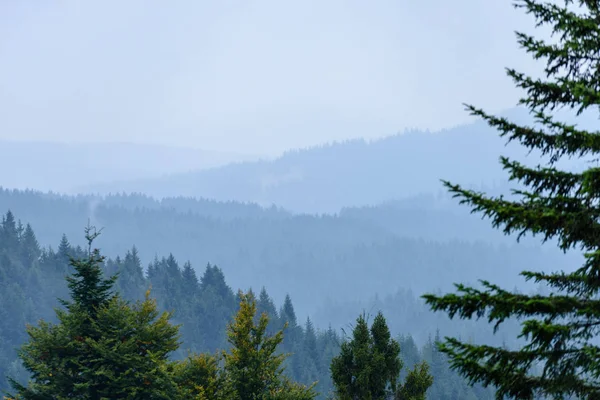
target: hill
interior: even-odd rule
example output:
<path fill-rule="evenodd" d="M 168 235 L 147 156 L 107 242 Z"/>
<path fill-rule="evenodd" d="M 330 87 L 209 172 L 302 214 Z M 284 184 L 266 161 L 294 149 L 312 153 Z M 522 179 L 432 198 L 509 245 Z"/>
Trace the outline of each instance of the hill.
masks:
<path fill-rule="evenodd" d="M 72 193 L 76 192 L 75 188 L 85 184 L 98 184 L 125 179 L 157 178 L 165 174 L 178 173 L 223 165 L 235 161 L 254 159 L 251 156 L 183 148 L 144 144 L 122 143 L 73 143 L 0 141 L 2 152 L 0 159 L 0 185 L 4 187 Z"/>
<path fill-rule="evenodd" d="M 36 227 L 37 237 L 42 245 L 52 245 L 63 232 L 73 245 L 81 244 L 83 227 L 90 221 L 93 225 L 105 228 L 98 244 L 109 257 L 124 253 L 136 245 L 146 266 L 157 256 L 173 253 L 182 261 L 189 260 L 198 269 L 210 262 L 222 268 L 232 286 L 242 288 L 267 286 L 274 299 L 280 303 L 287 292 L 303 307 L 297 311 L 302 317 L 318 309 L 329 299 L 337 302 L 368 301 L 376 292 L 382 296 L 396 292 L 399 288 L 410 289 L 417 295 L 425 291 L 450 289 L 453 282 L 471 282 L 481 277 L 512 288 L 518 273 L 524 269 L 569 269 L 573 258 L 559 253 L 550 246 L 543 249 L 536 243 L 516 245 L 509 239 L 500 240 L 498 235 L 475 216 L 448 211 L 410 207 L 410 202 L 398 205 L 392 213 L 383 209 L 349 209 L 338 215 L 295 215 L 276 208 L 265 209 L 253 204 L 226 203 L 179 198 L 158 201 L 145 196 L 114 196 L 105 198 L 88 196 L 62 196 L 32 192 L 0 190 L 0 209 L 9 210 Z M 444 218 L 430 218 L 436 213 Z"/>
<path fill-rule="evenodd" d="M 441 189 L 440 178 L 465 184 L 495 186 L 507 179 L 498 162 L 499 155 L 503 155 L 537 164 L 540 156 L 533 154 L 528 156 L 522 148 L 511 144 L 505 147 L 506 140 L 498 136 L 497 132 L 481 122 L 475 123 L 438 132 L 411 131 L 374 141 L 355 140 L 288 152 L 272 161 L 241 162 L 207 170 L 167 175 L 160 178 L 127 180 L 99 185 L 83 185 L 79 190 L 83 192 L 115 193 L 120 192 L 139 192 L 158 197 L 183 196 L 254 202 L 266 206 L 274 204 L 296 212 L 321 213 L 334 213 L 344 207 L 374 205 L 394 199 L 399 199 L 423 193 L 438 193 Z M 509 119 L 520 121 L 528 118 L 521 109 L 504 113 Z M 587 117 L 588 126 L 598 121 Z"/>

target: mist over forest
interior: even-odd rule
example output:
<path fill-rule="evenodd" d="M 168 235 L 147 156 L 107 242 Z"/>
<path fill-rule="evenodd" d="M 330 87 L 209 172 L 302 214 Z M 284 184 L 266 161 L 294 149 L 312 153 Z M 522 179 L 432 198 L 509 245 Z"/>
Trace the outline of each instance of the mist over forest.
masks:
<path fill-rule="evenodd" d="M 515 0 L 509 5 L 468 0 L 451 3 L 268 2 L 231 5 L 221 2 L 138 5 L 108 1 L 71 4 L 0 3 L 0 237 L 0 390 L 3 399 L 320 400 L 387 400 L 600 399 L 600 203 L 600 93 L 600 2 Z"/>
<path fill-rule="evenodd" d="M 451 291 L 455 282 L 475 285 L 484 278 L 503 287 L 532 293 L 543 292 L 545 287 L 517 278 L 524 269 L 571 270 L 582 258 L 572 251 L 566 254 L 551 246 L 542 246 L 540 238 L 524 237 L 517 243 L 515 235 L 506 235 L 491 227 L 488 221 L 462 207 L 443 190 L 439 177 L 457 180 L 470 187 L 494 194 L 510 194 L 511 187 L 497 163 L 498 154 L 506 154 L 504 143 L 482 124 L 472 124 L 440 132 L 408 132 L 373 142 L 354 141 L 289 152 L 271 161 L 245 162 L 143 180 L 94 183 L 93 174 L 79 194 L 4 188 L 0 192 L 0 209 L 10 211 L 19 224 L 31 224 L 44 257 L 55 257 L 72 247 L 84 246 L 83 229 L 88 223 L 103 230 L 96 243 L 116 266 L 134 252 L 146 276 L 169 260 L 190 267 L 201 278 L 209 264 L 219 268 L 232 294 L 238 289 L 268 292 L 269 301 L 282 305 L 289 295 L 299 322 L 308 318 L 318 331 L 346 331 L 362 311 L 372 316 L 381 311 L 386 315 L 391 332 L 411 338 L 417 347 L 427 346 L 433 335 L 455 335 L 490 344 L 518 345 L 516 324 L 511 321 L 494 334 L 485 321 L 451 321 L 448 317 L 429 310 L 420 297 L 421 293 Z M 171 292 L 149 277 L 160 301 L 166 301 Z M 465 144 L 480 141 L 481 151 L 469 156 Z M 218 345 L 194 344 L 197 350 L 215 350 Z M 514 151 L 513 156 L 527 160 L 536 159 Z M 295 377 L 308 383 L 310 379 L 297 371 Z M 277 171 L 287 174 L 287 179 L 276 180 Z"/>

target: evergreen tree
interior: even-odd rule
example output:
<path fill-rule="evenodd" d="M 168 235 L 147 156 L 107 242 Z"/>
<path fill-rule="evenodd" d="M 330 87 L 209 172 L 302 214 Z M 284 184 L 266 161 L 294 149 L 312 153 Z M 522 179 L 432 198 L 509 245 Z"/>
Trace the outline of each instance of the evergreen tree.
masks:
<path fill-rule="evenodd" d="M 144 289 L 146 289 L 146 281 L 137 249 L 134 245 L 131 250 L 127 252 L 119 270 L 119 278 L 117 282 L 124 297 L 129 300 L 141 300 L 143 297 Z"/>
<path fill-rule="evenodd" d="M 190 262 L 189 261 L 184 264 L 182 275 L 182 289 L 181 291 L 184 297 L 189 300 L 193 299 L 194 297 L 198 295 L 199 285 L 199 281 L 195 272 Z"/>
<path fill-rule="evenodd" d="M 241 400 L 259 400 L 274 399 L 305 400 L 314 399 L 316 395 L 312 386 L 307 387 L 293 383 L 284 376 L 282 364 L 286 358 L 286 354 L 275 354 L 283 338 L 283 331 L 279 331 L 273 336 L 268 336 L 266 331 L 269 319 L 266 313 L 262 314 L 256 323 L 255 318 L 257 310 L 255 297 L 240 292 L 238 296 L 241 300 L 239 310 L 233 322 L 228 325 L 228 340 L 231 345 L 230 351 L 223 353 L 225 370 L 235 392 L 237 398 Z"/>
<path fill-rule="evenodd" d="M 410 370 L 402 386 L 398 391 L 395 397 L 396 400 L 425 400 L 427 391 L 433 384 L 433 378 L 430 373 L 428 364 L 425 362 L 421 362 L 414 369 Z M 464 397 L 455 397 L 455 399 L 464 399 Z"/>
<path fill-rule="evenodd" d="M 223 372 L 219 365 L 219 357 L 208 354 L 195 354 L 188 356 L 185 360 L 176 363 L 173 369 L 173 374 L 175 381 L 179 388 L 181 396 L 185 399 L 204 400 L 234 400 L 234 393 Z"/>
<path fill-rule="evenodd" d="M 286 333 L 282 343 L 282 348 L 284 352 L 292 354 L 292 358 L 286 360 L 287 367 L 291 375 L 292 376 L 299 380 L 303 380 L 305 378 L 303 362 L 301 358 L 302 354 L 302 346 L 301 346 L 304 335 L 302 328 L 298 323 L 294 307 L 290 296 L 287 293 L 283 305 L 280 309 L 279 315 L 282 326 L 287 326 Z M 305 381 L 307 384 L 309 381 Z"/>
<path fill-rule="evenodd" d="M 61 238 L 57 252 L 57 254 L 61 261 L 63 261 L 66 265 L 69 261 L 71 256 L 71 246 L 66 235 L 67 234 L 63 234 Z"/>
<path fill-rule="evenodd" d="M 197 314 L 200 316 L 199 321 L 199 325 L 203 330 L 203 335 L 204 349 L 211 352 L 226 348 L 227 344 L 226 336 L 222 333 L 226 331 L 228 322 L 235 313 L 237 305 L 235 295 L 231 288 L 226 284 L 224 276 L 221 270 L 216 266 L 212 266 L 209 264 L 200 280 L 200 292 L 197 307 Z"/>
<path fill-rule="evenodd" d="M 60 301 L 66 308 L 56 310 L 59 323 L 54 325 L 41 320 L 38 327 L 28 326 L 27 331 L 30 339 L 18 352 L 25 367 L 31 374 L 31 380 L 27 386 L 11 381 L 19 399 L 61 399 L 72 398 L 95 399 L 142 399 L 146 398 L 165 399 L 178 399 L 179 393 L 170 373 L 168 355 L 178 347 L 178 327 L 169 324 L 170 315 L 166 313 L 159 316 L 155 303 L 146 296 L 146 300 L 131 306 L 112 291 L 116 276 L 106 279 L 102 277 L 103 258 L 97 249 L 92 250 L 92 243 L 98 234 L 88 227 L 85 233 L 89 246 L 87 259 L 70 259 L 74 272 L 67 280 L 71 296 L 71 301 Z"/>
<path fill-rule="evenodd" d="M 578 115 L 585 110 L 600 105 L 600 1 L 586 0 L 543 3 L 535 0 L 518 0 L 515 5 L 535 17 L 538 26 L 549 26 L 558 39 L 552 43 L 521 33 L 517 33 L 518 43 L 536 59 L 546 59 L 545 78 L 535 79 L 511 69 L 507 73 L 528 94 L 519 102 L 527 107 L 538 124 L 534 126 L 524 126 L 487 114 L 483 110 L 468 106 L 472 114 L 481 117 L 510 141 L 518 141 L 529 150 L 538 151 L 549 158 L 546 165 L 534 168 L 502 156 L 501 163 L 509 171 L 510 179 L 519 181 L 526 189 L 514 191 L 515 200 L 489 196 L 446 182 L 446 187 L 476 212 L 481 212 L 507 234 L 518 232 L 520 237 L 527 232 L 542 236 L 544 240 L 555 239 L 563 251 L 578 247 L 585 252 L 585 263 L 573 272 L 521 272 L 526 279 L 544 283 L 552 290 L 550 294 L 527 295 L 504 289 L 487 281 L 482 281 L 482 289 L 457 284 L 458 293 L 442 296 L 426 295 L 425 299 L 432 309 L 445 311 L 452 317 L 470 318 L 487 316 L 496 329 L 506 319 L 517 317 L 523 319 L 521 335 L 527 342 L 524 346 L 511 350 L 499 347 L 470 344 L 448 337 L 440 349 L 449 356 L 452 366 L 470 381 L 497 387 L 497 398 L 533 399 L 542 397 L 563 398 L 571 396 L 588 399 L 600 398 L 600 364 L 598 360 L 600 349 L 593 340 L 600 332 L 600 301 L 597 296 L 600 285 L 600 203 L 600 168 L 593 165 L 578 173 L 559 169 L 556 163 L 565 157 L 597 156 L 600 151 L 600 133 L 586 131 L 559 121 L 550 113 L 556 108 L 575 109 Z"/>
<path fill-rule="evenodd" d="M 269 325 L 266 332 L 270 335 L 273 335 L 284 326 L 279 323 L 279 316 L 275 305 L 273 301 L 268 294 L 265 287 L 262 287 L 257 302 L 257 315 L 261 315 L 265 312 L 269 318 Z"/>
<path fill-rule="evenodd" d="M 292 303 L 291 297 L 287 293 L 285 298 L 284 303 L 280 312 L 280 316 L 285 323 L 286 321 L 291 328 L 297 326 L 297 319 L 294 307 Z"/>
<path fill-rule="evenodd" d="M 400 373 L 401 378 L 405 378 L 406 374 L 406 369 L 411 369 L 420 362 L 421 356 L 418 348 L 412 336 L 410 335 L 402 336 L 399 337 L 398 341 L 401 349 L 401 358 L 403 361 L 403 365 L 407 368 Z"/>
<path fill-rule="evenodd" d="M 30 224 L 27 224 L 24 230 L 24 232 L 21 238 L 21 259 L 23 264 L 29 266 L 33 265 L 35 261 L 39 260 L 41 254 L 41 250 L 35 234 Z"/>
<path fill-rule="evenodd" d="M 210 287 L 218 296 L 223 297 L 230 296 L 231 290 L 226 283 L 224 275 L 221 269 L 215 265 L 208 264 L 202 277 L 200 281 L 200 290 L 203 291 L 208 290 Z"/>
<path fill-rule="evenodd" d="M 397 387 L 402 364 L 400 357 L 400 345 L 391 336 L 383 314 L 378 313 L 370 329 L 364 316 L 360 315 L 352 332 L 352 340 L 342 343 L 339 355 L 333 359 L 330 368 L 337 398 L 341 400 L 382 400 L 397 396 L 405 396 L 409 393 L 411 397 L 398 397 L 404 399 L 418 399 L 423 396 L 432 383 L 432 379 L 425 367 L 419 366 L 409 374 L 410 380 L 407 381 L 406 386 Z"/>
<path fill-rule="evenodd" d="M 19 242 L 19 236 L 16 221 L 13 213 L 9 210 L 3 218 L 2 223 L 2 236 L 0 242 L 4 247 L 8 248 L 12 248 L 16 247 Z"/>
<path fill-rule="evenodd" d="M 320 375 L 319 367 L 320 366 L 316 332 L 313 324 L 309 317 L 307 317 L 304 332 L 304 336 L 303 345 L 300 352 L 296 354 L 302 365 L 302 373 L 300 377 L 302 382 L 312 382 L 318 380 Z"/>

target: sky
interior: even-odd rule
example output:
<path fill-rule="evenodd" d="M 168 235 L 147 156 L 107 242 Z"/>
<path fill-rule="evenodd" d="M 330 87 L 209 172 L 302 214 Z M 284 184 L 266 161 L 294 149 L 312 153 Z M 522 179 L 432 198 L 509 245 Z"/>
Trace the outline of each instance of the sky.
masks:
<path fill-rule="evenodd" d="M 527 72 L 536 71 L 536 64 L 516 45 L 514 29 L 531 31 L 532 21 L 507 0 L 297 0 L 182 0 L 169 2 L 146 0 L 30 1 L 0 0 L 0 139 L 73 142 L 124 142 L 160 144 L 244 154 L 275 155 L 285 150 L 352 138 L 377 138 L 413 128 L 436 130 L 471 121 L 462 104 L 472 103 L 495 112 L 514 107 L 520 94 L 503 71 L 508 66 Z"/>

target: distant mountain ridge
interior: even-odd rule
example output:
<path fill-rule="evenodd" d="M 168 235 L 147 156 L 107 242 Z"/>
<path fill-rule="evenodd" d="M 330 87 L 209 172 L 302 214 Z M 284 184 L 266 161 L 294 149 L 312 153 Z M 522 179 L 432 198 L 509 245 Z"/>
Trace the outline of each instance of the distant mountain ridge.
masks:
<path fill-rule="evenodd" d="M 539 156 L 533 155 L 527 157 L 527 150 L 514 143 L 505 146 L 506 140 L 481 120 L 471 124 L 436 132 L 412 131 L 373 141 L 355 140 L 287 152 L 277 159 L 269 161 L 242 162 L 211 169 L 170 175 L 154 179 L 125 180 L 108 184 L 84 186 L 79 190 L 103 193 L 138 192 L 157 197 L 183 196 L 252 202 L 267 206 L 274 204 L 295 212 L 322 213 L 336 212 L 344 207 L 372 205 L 425 193 L 437 193 L 443 190 L 440 178 L 467 185 L 495 186 L 506 183 L 507 176 L 497 161 L 502 154 L 534 165 L 539 163 Z M 524 110 L 516 109 L 503 114 L 517 122 L 527 122 L 531 119 Z M 595 123 L 589 117 L 587 122 Z"/>
<path fill-rule="evenodd" d="M 9 141 L 0 141 L 0 148 L 2 152 L 0 159 L 0 186 L 9 188 L 30 189 L 68 193 L 75 193 L 78 186 L 128 179 L 155 178 L 166 174 L 197 170 L 224 165 L 232 162 L 259 158 L 253 156 L 196 149 L 147 144 L 139 144 L 119 142 L 111 143 L 76 143 Z"/>

